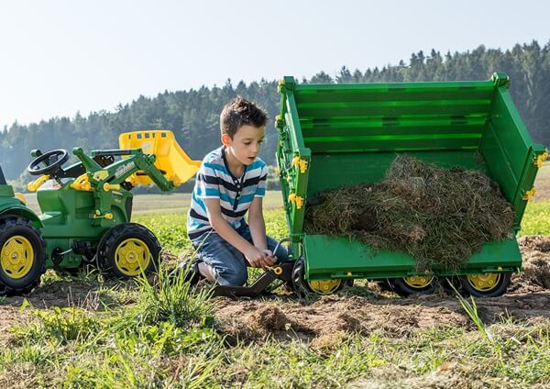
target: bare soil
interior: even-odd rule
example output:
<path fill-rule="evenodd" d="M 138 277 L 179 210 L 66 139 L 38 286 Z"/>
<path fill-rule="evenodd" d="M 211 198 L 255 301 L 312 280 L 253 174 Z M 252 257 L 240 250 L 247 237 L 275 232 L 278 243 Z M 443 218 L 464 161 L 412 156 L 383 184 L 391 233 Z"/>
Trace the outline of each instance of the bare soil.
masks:
<path fill-rule="evenodd" d="M 475 325 L 464 311 L 456 297 L 440 293 L 412 297 L 404 299 L 378 289 L 371 283 L 363 287 L 355 287 L 342 294 L 320 297 L 310 301 L 299 301 L 290 297 L 286 298 L 278 296 L 253 300 L 242 300 L 220 299 L 215 306 L 215 316 L 221 330 L 228 335 L 230 341 L 246 341 L 262 342 L 269 338 L 282 340 L 300 339 L 310 342 L 316 348 L 336 343 L 344 336 L 351 333 L 369 334 L 378 333 L 384 336 L 395 337 L 410 336 L 414 331 L 436 327 L 455 326 L 474 329 Z M 519 239 L 524 261 L 524 272 L 513 277 L 513 282 L 507 294 L 497 298 L 477 299 L 478 313 L 487 325 L 500 321 L 502 315 L 524 322 L 550 320 L 550 236 L 526 236 Z"/>
<path fill-rule="evenodd" d="M 269 338 L 284 340 L 299 339 L 309 343 L 314 347 L 336 345 L 342 337 L 354 333 L 366 335 L 377 333 L 391 337 L 408 337 L 416 331 L 433 327 L 457 326 L 474 330 L 474 325 L 454 296 L 439 293 L 402 299 L 389 292 L 380 291 L 373 282 L 362 286 L 356 286 L 340 294 L 320 297 L 309 301 L 298 300 L 293 297 L 278 294 L 270 297 L 252 300 L 248 299 L 234 300 L 222 298 L 216 300 L 214 314 L 219 330 L 226 334 L 228 341 L 263 342 Z M 526 236 L 519 239 L 524 261 L 524 272 L 513 277 L 513 282 L 506 295 L 496 298 L 477 299 L 478 311 L 485 323 L 489 324 L 499 321 L 502 314 L 525 323 L 542 320 L 550 320 L 550 236 Z M 81 307 L 91 310 L 103 310 L 105 304 L 125 304 L 133 301 L 114 301 L 104 290 L 122 285 L 115 280 L 102 284 L 90 281 L 57 281 L 45 283 L 27 296 L 0 298 L 0 335 L 12 324 L 29 320 L 28 311 L 20 309 L 25 299 L 35 308 L 46 309 L 53 307 Z"/>

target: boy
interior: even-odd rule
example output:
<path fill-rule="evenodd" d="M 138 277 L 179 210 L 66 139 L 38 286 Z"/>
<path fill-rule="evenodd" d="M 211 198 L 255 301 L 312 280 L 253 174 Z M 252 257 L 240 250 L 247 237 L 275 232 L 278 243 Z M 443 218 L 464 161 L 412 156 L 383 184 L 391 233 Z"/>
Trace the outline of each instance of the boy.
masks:
<path fill-rule="evenodd" d="M 197 174 L 187 219 L 187 234 L 197 252 L 199 259 L 194 265 L 193 271 L 220 285 L 245 285 L 247 278 L 247 266 L 264 268 L 274 264 L 277 258 L 284 261 L 288 253 L 282 248 L 272 254 L 277 242 L 266 235 L 265 224 L 262 211 L 262 200 L 266 193 L 267 166 L 258 156 L 263 141 L 267 116 L 265 111 L 254 103 L 238 96 L 225 105 L 220 116 L 221 140 L 222 146 L 206 155 Z M 248 210 L 248 225 L 244 218 Z"/>

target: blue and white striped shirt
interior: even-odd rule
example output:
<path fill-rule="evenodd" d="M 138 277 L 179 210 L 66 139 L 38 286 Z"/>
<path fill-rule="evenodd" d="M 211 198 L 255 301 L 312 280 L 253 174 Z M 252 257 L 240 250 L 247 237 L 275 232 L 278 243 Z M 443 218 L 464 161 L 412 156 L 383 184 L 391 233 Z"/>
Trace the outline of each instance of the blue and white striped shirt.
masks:
<path fill-rule="evenodd" d="M 219 198 L 222 217 L 235 229 L 240 227 L 254 197 L 265 197 L 268 170 L 267 165 L 257 157 L 252 164 L 245 166 L 245 170 L 242 176 L 238 178 L 233 176 L 228 167 L 224 153 L 225 145 L 205 155 L 197 174 L 190 206 L 187 217 L 187 234 L 190 239 L 196 239 L 212 228 L 207 215 L 206 207 L 203 200 L 210 198 Z"/>

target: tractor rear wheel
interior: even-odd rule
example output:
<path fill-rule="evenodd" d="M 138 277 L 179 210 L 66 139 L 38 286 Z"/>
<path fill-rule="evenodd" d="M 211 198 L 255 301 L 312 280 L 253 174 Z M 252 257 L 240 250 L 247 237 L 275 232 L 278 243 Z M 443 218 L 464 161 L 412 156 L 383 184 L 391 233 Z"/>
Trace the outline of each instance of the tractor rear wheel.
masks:
<path fill-rule="evenodd" d="M 511 277 L 511 273 L 486 273 L 484 274 L 473 274 L 460 277 L 464 294 L 468 294 L 475 297 L 498 297 L 505 293 L 510 283 Z"/>
<path fill-rule="evenodd" d="M 46 242 L 42 239 L 40 230 L 36 229 L 30 221 L 19 217 L 0 220 L 0 295 L 6 295 L 11 296 L 24 294 L 30 292 L 40 283 L 40 279 L 45 270 L 45 250 Z"/>
<path fill-rule="evenodd" d="M 148 229 L 141 225 L 133 223 L 127 223 L 116 226 L 109 230 L 103 238 L 98 248 L 97 254 L 99 263 L 103 270 L 120 279 L 129 279 L 143 274 L 147 275 L 158 269 L 161 247 L 155 235 Z"/>

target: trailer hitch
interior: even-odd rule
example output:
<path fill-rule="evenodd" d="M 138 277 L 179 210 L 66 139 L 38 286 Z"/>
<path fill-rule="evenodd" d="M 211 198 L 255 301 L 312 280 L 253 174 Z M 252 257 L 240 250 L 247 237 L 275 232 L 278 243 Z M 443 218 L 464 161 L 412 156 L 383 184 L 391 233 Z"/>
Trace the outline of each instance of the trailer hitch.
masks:
<path fill-rule="evenodd" d="M 287 261 L 275 263 L 274 265 L 267 267 L 265 272 L 261 276 L 256 279 L 254 283 L 249 286 L 216 285 L 213 289 L 213 297 L 218 296 L 235 297 L 249 297 L 254 298 L 259 296 L 264 293 L 269 285 L 276 280 L 281 280 L 286 283 L 292 283 L 292 272 L 295 262 L 294 260 L 285 260 Z M 273 251 L 274 254 L 283 243 L 291 242 L 291 238 L 285 238 L 280 240 Z"/>

